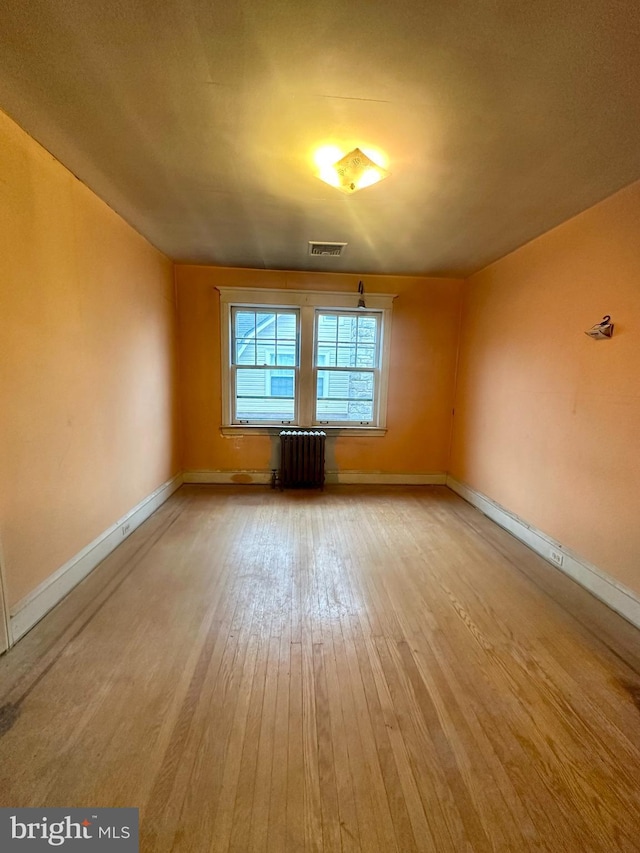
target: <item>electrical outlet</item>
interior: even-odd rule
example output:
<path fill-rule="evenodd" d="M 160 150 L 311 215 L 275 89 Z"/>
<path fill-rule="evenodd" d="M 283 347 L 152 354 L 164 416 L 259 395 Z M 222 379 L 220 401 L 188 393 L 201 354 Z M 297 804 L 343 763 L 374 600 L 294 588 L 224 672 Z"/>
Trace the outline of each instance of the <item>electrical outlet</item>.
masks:
<path fill-rule="evenodd" d="M 122 535 L 125 536 L 129 533 L 131 527 L 130 523 L 126 523 L 122 525 Z"/>
<path fill-rule="evenodd" d="M 552 562 L 559 566 L 563 566 L 563 555 L 561 552 L 551 549 L 550 553 L 550 557 Z"/>

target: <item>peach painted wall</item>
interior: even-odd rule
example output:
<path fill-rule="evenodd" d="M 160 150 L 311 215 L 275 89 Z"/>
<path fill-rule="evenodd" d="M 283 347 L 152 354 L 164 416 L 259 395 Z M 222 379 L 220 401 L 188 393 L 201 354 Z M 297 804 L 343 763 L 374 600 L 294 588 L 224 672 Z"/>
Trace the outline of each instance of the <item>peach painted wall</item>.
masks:
<path fill-rule="evenodd" d="M 395 473 L 425 473 L 446 472 L 448 460 L 461 287 L 461 280 L 381 276 L 364 276 L 366 292 L 397 293 L 393 311 L 387 431 L 386 437 L 337 438 L 331 450 L 338 470 Z M 281 288 L 356 292 L 360 275 L 319 274 L 177 265 L 176 270 L 179 315 L 183 444 L 183 463 L 186 471 L 269 470 L 272 445 L 268 436 L 225 437 L 220 434 L 221 414 L 220 316 L 218 286 Z"/>
<path fill-rule="evenodd" d="M 172 264 L 139 235 L 6 116 L 0 112 L 0 361 L 0 537 L 3 546 L 9 605 L 15 605 L 57 569 L 156 488 L 179 471 L 177 424 L 176 314 Z"/>
<path fill-rule="evenodd" d="M 461 346 L 451 464 L 452 475 L 515 513 L 636 591 L 640 589 L 640 183 L 636 183 L 473 276 L 466 285 L 461 328 Z M 608 313 L 616 323 L 612 340 L 593 341 L 582 333 Z"/>

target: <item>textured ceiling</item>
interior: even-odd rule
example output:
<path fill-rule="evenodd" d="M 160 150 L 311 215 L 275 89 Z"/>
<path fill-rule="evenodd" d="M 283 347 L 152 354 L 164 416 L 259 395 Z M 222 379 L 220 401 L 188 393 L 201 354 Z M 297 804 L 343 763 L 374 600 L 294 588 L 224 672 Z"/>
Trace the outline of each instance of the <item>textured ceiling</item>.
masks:
<path fill-rule="evenodd" d="M 394 0 L 326 0 L 322 4 L 285 0 L 4 0 L 0 6 L 0 106 L 154 244 L 175 260 L 233 266 L 385 273 L 461 275 L 476 270 L 640 177 L 640 5 L 637 0 Z M 353 196 L 345 196 L 313 176 L 312 149 L 327 143 L 383 149 L 392 177 Z M 348 242 L 344 255 L 337 259 L 308 257 L 308 240 Z"/>

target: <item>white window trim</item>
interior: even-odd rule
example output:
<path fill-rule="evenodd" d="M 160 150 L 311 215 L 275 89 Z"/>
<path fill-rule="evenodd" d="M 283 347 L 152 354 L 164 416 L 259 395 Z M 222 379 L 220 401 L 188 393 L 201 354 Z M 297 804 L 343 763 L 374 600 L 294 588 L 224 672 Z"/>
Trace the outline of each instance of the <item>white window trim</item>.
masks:
<path fill-rule="evenodd" d="M 304 291 L 283 289 L 216 287 L 220 294 L 221 312 L 221 359 L 222 435 L 252 434 L 274 434 L 283 429 L 283 425 L 265 424 L 233 424 L 230 388 L 231 340 L 231 308 L 262 306 L 282 308 L 300 308 L 300 365 L 308 365 L 313 370 L 315 312 L 318 308 L 327 310 L 338 309 L 356 311 L 360 294 L 328 291 Z M 326 425 L 314 424 L 314 394 L 310 382 L 300 383 L 298 390 L 298 411 L 302 421 L 297 428 L 319 428 L 331 435 L 346 434 L 353 436 L 383 436 L 386 432 L 386 424 L 392 312 L 393 301 L 398 294 L 381 294 L 367 293 L 365 297 L 367 310 L 380 311 L 383 315 L 382 329 L 380 383 L 377 407 L 377 422 L 375 426 L 357 426 L 350 424 L 339 424 Z"/>
<path fill-rule="evenodd" d="M 231 331 L 233 320 L 233 309 L 245 307 L 235 303 L 229 303 L 225 310 L 228 314 L 227 331 L 229 338 L 228 348 L 222 350 L 221 354 L 223 361 L 223 377 L 225 368 L 227 373 L 226 389 L 227 393 L 227 406 L 226 411 L 229 419 L 228 426 L 233 428 L 253 426 L 240 419 L 232 421 L 232 395 L 228 393 L 235 383 L 235 375 L 238 367 L 243 369 L 244 365 L 233 364 L 233 335 Z M 291 421 L 281 420 L 265 420 L 260 426 L 282 429 L 288 425 L 296 425 L 299 409 L 299 396 L 300 358 L 299 345 L 301 337 L 301 312 L 297 306 L 291 306 L 285 309 L 295 317 L 296 329 L 296 357 L 294 357 L 294 364 L 291 368 L 294 372 L 295 377 L 294 381 L 296 392 L 293 417 Z M 267 369 L 273 368 L 278 369 L 277 365 L 268 365 Z M 224 361 L 224 352 L 228 353 L 226 365 Z M 252 306 L 260 309 L 263 305 L 256 305 Z M 285 310 L 279 305 L 277 310 Z"/>

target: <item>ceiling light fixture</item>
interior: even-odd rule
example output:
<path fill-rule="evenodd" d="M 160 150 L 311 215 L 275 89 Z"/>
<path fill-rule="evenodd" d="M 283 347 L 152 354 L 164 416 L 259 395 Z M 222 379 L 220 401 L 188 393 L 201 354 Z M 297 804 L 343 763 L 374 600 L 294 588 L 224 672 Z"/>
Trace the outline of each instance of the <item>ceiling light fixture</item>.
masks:
<path fill-rule="evenodd" d="M 322 165 L 318 177 L 325 182 L 335 187 L 346 194 L 350 194 L 380 181 L 389 176 L 390 173 L 375 162 L 357 147 L 354 150 L 332 163 Z"/>

